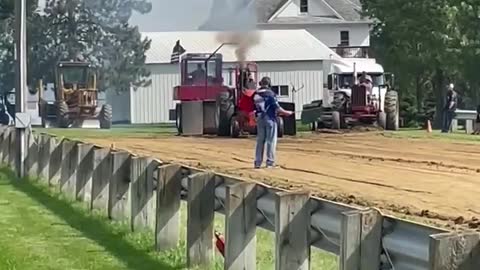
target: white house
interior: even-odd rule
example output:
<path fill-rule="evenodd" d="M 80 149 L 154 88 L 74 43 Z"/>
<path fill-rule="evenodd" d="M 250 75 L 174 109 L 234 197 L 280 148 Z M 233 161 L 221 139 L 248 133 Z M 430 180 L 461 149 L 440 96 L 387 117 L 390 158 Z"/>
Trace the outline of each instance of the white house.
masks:
<path fill-rule="evenodd" d="M 324 64 L 330 60 L 340 58 L 336 53 L 305 30 L 262 30 L 258 32 L 261 41 L 247 51 L 247 60 L 257 62 L 259 71 L 258 77 L 270 76 L 281 100 L 295 102 L 297 111 L 301 111 L 303 105 L 322 98 L 324 82 Z M 180 74 L 179 65 L 170 63 L 172 51 L 178 39 L 188 53 L 212 53 L 220 44 L 217 32 L 205 31 L 193 31 L 189 32 L 169 32 L 143 33 L 152 40 L 151 48 L 147 53 L 147 64 L 151 72 L 152 85 L 137 89 L 121 95 L 109 94 L 107 98 L 114 111 L 114 122 L 147 123 L 162 123 L 174 120 L 175 103 L 173 99 L 173 88 L 180 83 Z M 237 60 L 234 46 L 225 46 L 219 51 L 223 56 L 225 66 L 233 65 Z M 224 72 L 223 76 L 226 84 L 228 84 L 229 72 Z"/>
<path fill-rule="evenodd" d="M 337 51 L 337 53 L 343 57 L 368 57 L 368 49 L 370 45 L 370 28 L 371 20 L 362 17 L 361 12 L 362 8 L 359 0 L 253 0 L 249 2 L 245 0 L 244 9 L 251 9 L 257 14 L 256 18 L 257 22 L 256 27 L 259 29 L 305 29 L 314 36 L 329 47 Z M 225 9 L 225 0 L 214 0 L 210 13 L 212 18 Z M 214 30 L 218 23 L 209 23 L 207 18 L 207 22 L 199 27 L 200 30 Z"/>

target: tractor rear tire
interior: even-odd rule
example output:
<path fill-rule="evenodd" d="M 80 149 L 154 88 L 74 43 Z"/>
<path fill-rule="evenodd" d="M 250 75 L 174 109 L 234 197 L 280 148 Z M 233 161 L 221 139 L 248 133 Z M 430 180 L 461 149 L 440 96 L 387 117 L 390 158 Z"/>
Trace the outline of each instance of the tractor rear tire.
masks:
<path fill-rule="evenodd" d="M 61 128 L 68 128 L 70 124 L 69 116 L 68 115 L 69 109 L 67 103 L 63 101 L 59 102 L 58 102 L 56 107 L 57 111 L 57 116 L 58 126 Z"/>
<path fill-rule="evenodd" d="M 284 121 L 283 117 L 277 117 L 277 136 L 278 138 L 282 138 L 284 135 Z"/>
<path fill-rule="evenodd" d="M 100 128 L 103 129 L 110 129 L 112 124 L 112 120 L 113 114 L 112 106 L 108 104 L 104 104 L 101 111 L 100 116 L 99 123 L 100 121 Z"/>
<path fill-rule="evenodd" d="M 387 116 L 385 112 L 379 112 L 377 118 L 377 122 L 378 126 L 385 130 L 386 130 L 387 124 Z"/>
<path fill-rule="evenodd" d="M 335 130 L 339 130 L 341 129 L 343 125 L 342 124 L 342 116 L 340 112 L 338 111 L 333 111 L 332 113 L 331 128 Z"/>
<path fill-rule="evenodd" d="M 231 130 L 231 120 L 234 114 L 235 107 L 230 97 L 229 92 L 223 92 L 218 95 L 216 105 L 216 112 L 215 119 L 216 117 L 217 135 L 220 136 L 230 136 Z"/>
<path fill-rule="evenodd" d="M 233 138 L 238 138 L 240 135 L 240 125 L 238 120 L 237 117 L 233 117 L 231 118 L 230 127 L 230 136 Z"/>
<path fill-rule="evenodd" d="M 398 94 L 397 92 L 392 90 L 393 91 L 388 91 L 385 96 L 385 101 L 384 105 L 386 116 L 386 130 L 390 130 L 395 131 L 399 129 L 399 101 Z"/>

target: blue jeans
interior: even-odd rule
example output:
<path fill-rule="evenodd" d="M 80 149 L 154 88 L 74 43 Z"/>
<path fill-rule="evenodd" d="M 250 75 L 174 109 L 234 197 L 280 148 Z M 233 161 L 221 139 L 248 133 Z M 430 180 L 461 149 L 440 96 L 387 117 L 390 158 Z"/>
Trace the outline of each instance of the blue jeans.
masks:
<path fill-rule="evenodd" d="M 266 145 L 266 152 L 267 160 L 266 162 L 267 166 L 275 166 L 275 156 L 277 140 L 277 124 L 276 120 L 272 120 L 266 116 L 257 118 L 257 132 L 256 143 L 255 160 L 254 164 L 256 168 L 260 168 L 263 162 L 265 143 Z"/>
<path fill-rule="evenodd" d="M 449 132 L 450 132 L 451 128 L 452 121 L 455 115 L 455 113 L 451 111 L 445 110 L 447 111 L 444 111 L 443 119 L 442 132 L 446 133 Z"/>

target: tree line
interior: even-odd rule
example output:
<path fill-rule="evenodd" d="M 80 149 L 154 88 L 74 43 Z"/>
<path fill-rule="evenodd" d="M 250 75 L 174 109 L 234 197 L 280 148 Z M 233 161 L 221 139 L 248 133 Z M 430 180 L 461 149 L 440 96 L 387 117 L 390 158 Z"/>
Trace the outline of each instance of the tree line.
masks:
<path fill-rule="evenodd" d="M 374 19 L 371 41 L 373 49 L 377 58 L 384 66 L 386 70 L 390 70 L 396 74 L 396 80 L 402 100 L 402 115 L 409 125 L 415 125 L 435 116 L 437 126 L 438 125 L 443 107 L 447 84 L 454 83 L 460 98 L 459 108 L 474 109 L 480 104 L 480 77 L 477 73 L 480 66 L 480 0 L 430 0 L 426 1 L 412 0 L 361 0 L 364 15 Z"/>
<path fill-rule="evenodd" d="M 151 10 L 151 4 L 145 0 L 46 0 L 45 8 L 39 9 L 38 0 L 27 0 L 28 72 L 28 85 L 34 89 L 40 78 L 47 82 L 54 82 L 54 66 L 59 61 L 81 60 L 89 62 L 98 70 L 99 78 L 99 86 L 100 90 L 111 89 L 117 91 L 124 91 L 133 86 L 147 85 L 149 81 L 149 72 L 145 65 L 145 53 L 150 47 L 150 40 L 142 37 L 137 27 L 130 25 L 128 21 L 134 11 L 144 14 Z M 0 0 L 0 92 L 10 91 L 14 86 L 14 0 Z"/>

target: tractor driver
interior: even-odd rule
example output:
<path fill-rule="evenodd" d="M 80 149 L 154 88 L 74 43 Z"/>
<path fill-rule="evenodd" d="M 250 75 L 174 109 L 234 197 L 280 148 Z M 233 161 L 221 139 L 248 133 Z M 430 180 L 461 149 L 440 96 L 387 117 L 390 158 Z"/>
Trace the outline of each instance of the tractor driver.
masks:
<path fill-rule="evenodd" d="M 369 95 L 371 95 L 373 86 L 372 79 L 370 75 L 366 74 L 366 72 L 364 71 L 361 76 L 360 79 L 360 85 L 365 86 L 366 90 Z"/>
<path fill-rule="evenodd" d="M 254 74 L 250 73 L 249 72 L 248 81 L 246 85 L 248 89 L 256 89 L 256 83 L 253 77 L 253 75 Z"/>
<path fill-rule="evenodd" d="M 198 63 L 197 65 L 197 69 L 190 73 L 191 76 L 194 83 L 199 83 L 204 82 L 204 81 L 206 78 L 206 72 L 203 68 L 201 63 Z"/>

